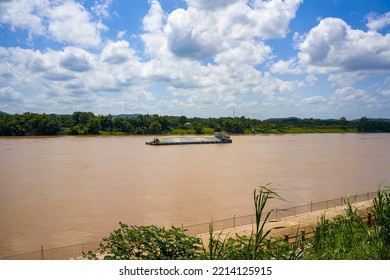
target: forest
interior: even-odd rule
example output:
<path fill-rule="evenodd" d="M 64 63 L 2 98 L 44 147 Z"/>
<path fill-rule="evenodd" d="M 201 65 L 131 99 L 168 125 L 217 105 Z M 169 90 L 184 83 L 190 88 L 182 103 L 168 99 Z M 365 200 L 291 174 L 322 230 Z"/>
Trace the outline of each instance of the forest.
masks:
<path fill-rule="evenodd" d="M 75 112 L 71 114 L 41 114 L 28 112 L 23 114 L 7 114 L 0 111 L 0 136 L 37 136 L 70 135 L 145 135 L 168 134 L 210 134 L 220 131 L 233 134 L 260 134 L 303 133 L 333 133 L 356 132 L 390 132 L 390 119 L 373 119 L 365 117 L 355 120 L 348 120 L 344 117 L 329 120 L 308 118 L 278 118 L 262 120 L 240 117 L 201 118 L 195 117 L 178 116 L 142 115 L 138 114 L 130 115 L 96 115 L 90 112 Z"/>

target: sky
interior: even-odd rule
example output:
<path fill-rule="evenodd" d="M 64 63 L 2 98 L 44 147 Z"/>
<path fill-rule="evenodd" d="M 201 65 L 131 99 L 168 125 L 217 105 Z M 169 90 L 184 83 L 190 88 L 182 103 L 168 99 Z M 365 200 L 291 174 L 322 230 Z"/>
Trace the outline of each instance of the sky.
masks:
<path fill-rule="evenodd" d="M 195 117 L 218 117 L 241 116 L 259 119 L 281 117 L 356 119 L 364 116 L 372 118 L 390 118 L 390 0 L 208 0 L 34 0 L 0 0 L 0 110 L 11 114 L 28 112 L 70 114 L 76 111 L 92 112 L 97 115 L 138 113 Z"/>

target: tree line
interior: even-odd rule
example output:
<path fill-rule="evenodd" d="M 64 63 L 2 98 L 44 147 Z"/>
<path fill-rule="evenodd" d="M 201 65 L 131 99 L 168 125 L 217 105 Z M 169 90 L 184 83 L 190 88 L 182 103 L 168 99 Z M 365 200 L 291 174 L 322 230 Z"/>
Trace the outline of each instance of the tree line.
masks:
<path fill-rule="evenodd" d="M 11 114 L 0 113 L 0 136 L 32 136 L 55 135 L 88 135 L 111 134 L 116 135 L 125 134 L 132 135 L 165 134 L 211 134 L 215 132 L 223 132 L 236 134 L 265 133 L 304 133 L 327 132 L 390 132 L 390 119 L 371 119 L 364 117 L 358 120 L 348 121 L 344 116 L 339 119 L 326 120 L 309 118 L 305 119 L 295 118 L 289 118 L 260 120 L 243 117 L 197 118 L 188 118 L 184 116 L 136 115 L 96 115 L 90 112 L 75 112 L 71 114 L 40 114 L 27 112 L 23 114 Z"/>

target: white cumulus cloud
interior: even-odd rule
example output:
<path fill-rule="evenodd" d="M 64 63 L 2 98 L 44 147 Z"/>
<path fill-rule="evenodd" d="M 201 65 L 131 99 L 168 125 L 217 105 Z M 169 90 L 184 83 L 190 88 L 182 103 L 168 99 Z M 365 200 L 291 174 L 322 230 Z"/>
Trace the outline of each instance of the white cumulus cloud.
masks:
<path fill-rule="evenodd" d="M 166 17 L 166 23 L 164 24 L 161 8 L 154 0 L 148 15 L 144 20 L 144 25 L 145 29 L 151 32 L 159 30 L 161 35 L 166 38 L 170 52 L 179 57 L 194 59 L 203 59 L 209 57 L 213 57 L 222 52 L 236 47 L 243 41 L 271 39 L 274 38 L 284 38 L 289 31 L 289 23 L 295 16 L 297 10 L 302 1 L 300 0 L 291 0 L 281 1 L 277 0 L 263 1 L 253 1 L 250 6 L 246 1 L 187 1 L 188 5 L 188 9 L 176 9 Z M 151 44 L 148 40 L 147 45 Z"/>
<path fill-rule="evenodd" d="M 48 14 L 49 22 L 48 30 L 51 36 L 58 42 L 67 42 L 77 46 L 88 47 L 95 47 L 99 45 L 101 41 L 100 35 L 98 27 L 91 19 L 90 15 L 83 6 L 72 1 L 66 1 L 61 5 L 51 8 Z"/>
<path fill-rule="evenodd" d="M 27 30 L 32 35 L 44 35 L 46 30 L 44 25 L 43 18 L 49 8 L 49 0 L 33 0 L 29 1 L 19 0 L 14 0 L 12 1 L 0 1 L 0 23 L 5 24 L 11 25 L 12 29 L 20 28 Z"/>
<path fill-rule="evenodd" d="M 72 0 L 59 0 L 55 1 L 43 0 L 31 0 L 27 1 L 19 0 L 11 1 L 0 1 L 0 24 L 9 24 L 13 30 L 20 29 L 27 30 L 29 34 L 29 40 L 32 40 L 32 36 L 44 36 L 58 42 L 87 48 L 96 47 L 101 43 L 101 31 L 108 29 L 99 19 L 94 20 L 92 14 L 85 9 L 81 4 Z M 112 1 L 105 1 L 104 3 L 96 4 L 94 11 L 100 17 L 106 16 L 108 7 Z"/>
<path fill-rule="evenodd" d="M 367 16 L 367 27 L 368 27 L 370 31 L 378 31 L 385 27 L 385 26 L 390 25 L 390 12 L 387 12 L 386 14 L 378 16 L 378 15 L 372 13 Z"/>
<path fill-rule="evenodd" d="M 383 35 L 376 33 L 353 29 L 346 23 L 342 20 L 337 18 L 327 18 L 322 20 L 317 26 L 310 30 L 298 45 L 300 62 L 309 72 L 330 73 L 346 72 L 369 71 L 388 71 L 390 68 L 390 34 Z"/>

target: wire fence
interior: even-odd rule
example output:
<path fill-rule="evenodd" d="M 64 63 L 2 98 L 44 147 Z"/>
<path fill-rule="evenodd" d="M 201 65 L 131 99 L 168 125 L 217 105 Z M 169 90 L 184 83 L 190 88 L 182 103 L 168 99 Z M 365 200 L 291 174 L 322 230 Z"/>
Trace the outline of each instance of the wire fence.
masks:
<path fill-rule="evenodd" d="M 41 246 L 41 250 L 18 254 L 5 256 L 0 256 L 0 260 L 55 260 L 78 259 L 83 259 L 83 252 L 94 251 L 99 248 L 99 244 L 103 241 L 96 241 L 94 242 L 47 249 L 46 249 Z M 348 198 L 351 203 L 355 203 L 372 200 L 376 196 L 377 192 L 366 192 L 368 193 L 361 194 L 351 197 L 342 197 L 335 199 L 317 202 L 299 206 L 282 209 L 274 209 L 269 217 L 269 220 L 276 220 L 325 209 L 346 205 Z M 255 221 L 256 221 L 255 214 L 229 218 L 227 219 L 212 221 L 214 231 L 223 230 L 223 229 L 254 225 Z M 181 228 L 187 230 L 187 234 L 191 235 L 195 235 L 209 232 L 210 222 L 191 225 L 181 225 Z"/>
<path fill-rule="evenodd" d="M 312 202 L 309 204 L 287 208 L 279 209 L 277 208 L 272 211 L 268 219 L 269 220 L 276 220 L 294 216 L 302 214 L 346 205 L 348 199 L 353 203 L 355 203 L 372 200 L 376 196 L 377 192 L 366 192 L 368 193 L 361 194 L 351 197 L 345 197 L 341 196 L 340 198 L 334 199 L 318 202 Z M 213 225 L 213 230 L 217 231 L 229 228 L 235 228 L 237 227 L 254 225 L 256 220 L 255 214 L 250 214 L 252 215 L 240 216 L 238 217 L 234 216 L 231 218 L 216 221 L 212 221 Z M 209 231 L 210 222 L 191 225 L 181 225 L 182 228 L 188 230 L 188 234 L 193 235 L 204 233 Z M 261 215 L 264 217 L 266 215 Z"/>

